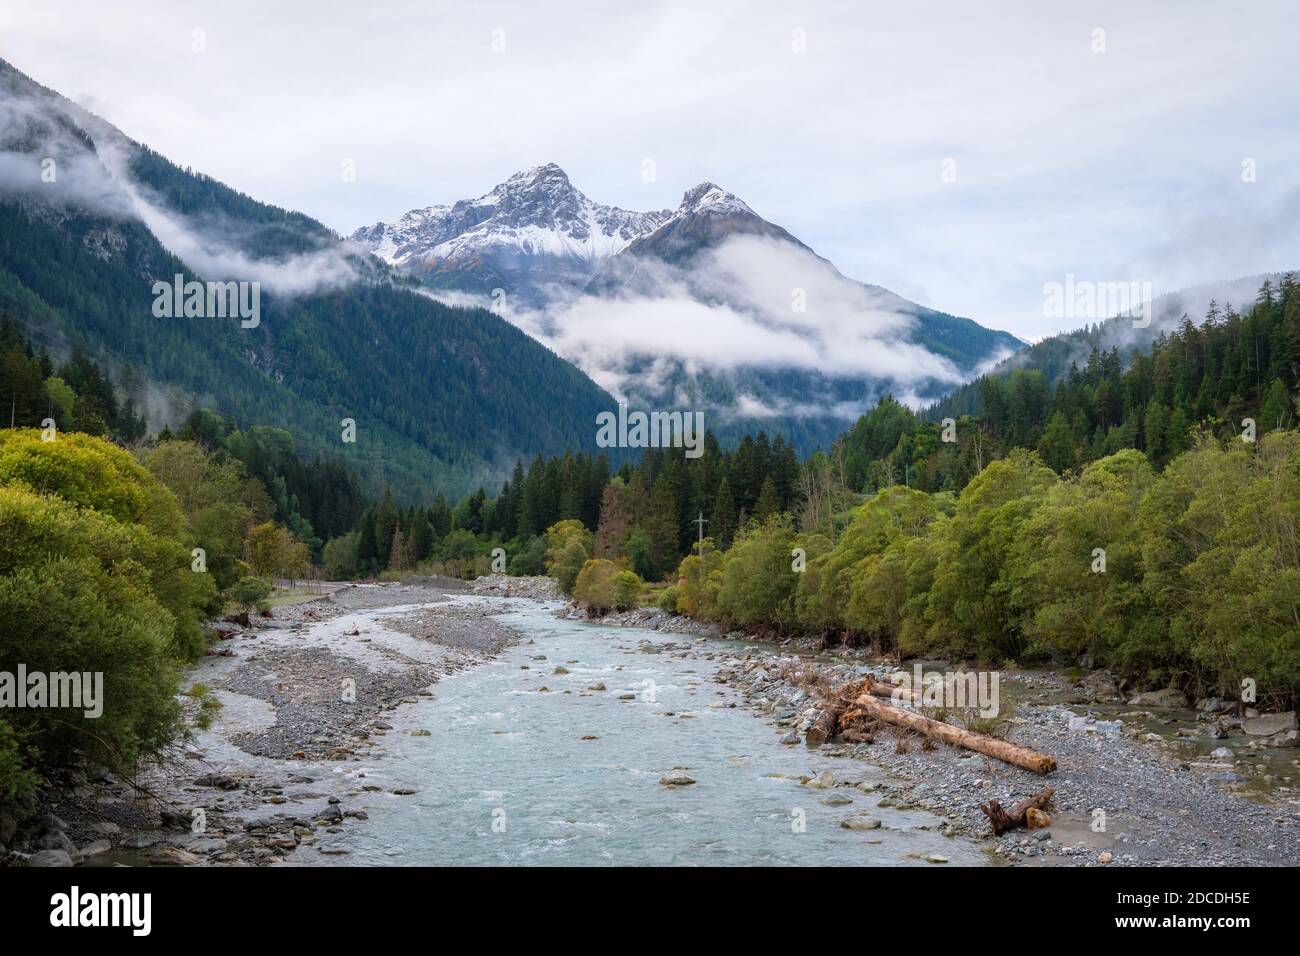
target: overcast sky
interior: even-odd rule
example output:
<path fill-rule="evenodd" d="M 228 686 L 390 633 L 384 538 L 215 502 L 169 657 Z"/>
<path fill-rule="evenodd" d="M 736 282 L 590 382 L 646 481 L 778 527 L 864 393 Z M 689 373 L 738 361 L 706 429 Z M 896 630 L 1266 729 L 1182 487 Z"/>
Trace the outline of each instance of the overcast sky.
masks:
<path fill-rule="evenodd" d="M 1296 3 L 943 3 L 545 2 L 178 2 L 174 0 L 5 0 L 0 7 L 0 56 L 165 154 L 265 201 L 304 211 L 343 233 L 417 207 L 480 195 L 516 170 L 553 160 L 592 199 L 635 209 L 674 207 L 699 180 L 714 180 L 833 261 L 846 274 L 1031 339 L 1079 323 L 1044 317 L 1042 284 L 1066 278 L 1151 281 L 1157 294 L 1190 284 L 1300 266 L 1300 17 Z M 356 182 L 343 182 L 343 161 L 355 162 Z M 955 181 L 944 181 L 945 160 L 955 160 Z M 1253 163 L 1255 182 L 1242 181 L 1245 161 Z"/>

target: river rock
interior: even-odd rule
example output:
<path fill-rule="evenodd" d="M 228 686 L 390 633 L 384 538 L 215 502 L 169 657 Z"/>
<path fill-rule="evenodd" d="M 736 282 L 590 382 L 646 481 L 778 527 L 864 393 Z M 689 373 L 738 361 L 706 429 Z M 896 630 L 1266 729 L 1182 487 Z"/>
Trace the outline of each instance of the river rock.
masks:
<path fill-rule="evenodd" d="M 1300 733 L 1296 730 L 1292 729 L 1271 736 L 1263 739 L 1260 744 L 1267 747 L 1295 747 L 1300 746 Z"/>
<path fill-rule="evenodd" d="M 233 790 L 238 788 L 239 784 L 237 780 L 229 775 L 219 774 L 207 774 L 194 779 L 195 786 L 228 790 Z"/>
<path fill-rule="evenodd" d="M 1035 808 L 1031 808 L 1026 811 L 1026 826 L 1030 829 L 1042 829 L 1051 826 L 1052 819 L 1049 813 Z"/>
<path fill-rule="evenodd" d="M 151 860 L 167 865 L 190 866 L 203 862 L 202 858 L 178 847 L 167 846 L 158 848 L 151 855 Z"/>
<path fill-rule="evenodd" d="M 805 782 L 806 786 L 816 789 L 827 789 L 835 786 L 835 780 L 832 774 L 828 771 L 824 771 L 816 777 Z"/>
<path fill-rule="evenodd" d="M 671 787 L 685 786 L 692 785 L 696 783 L 695 779 L 683 774 L 675 774 L 673 775 L 666 775 L 660 778 L 659 783 L 664 786 Z"/>
<path fill-rule="evenodd" d="M 44 850 L 59 850 L 70 851 L 75 847 L 70 839 L 63 831 L 52 831 L 46 833 L 40 837 L 37 845 Z"/>
<path fill-rule="evenodd" d="M 1186 696 L 1176 688 L 1166 688 L 1161 690 L 1137 694 L 1128 700 L 1129 705 L 1137 706 L 1175 708 L 1185 708 L 1188 704 Z"/>
<path fill-rule="evenodd" d="M 112 846 L 109 840 L 101 839 L 92 842 L 80 848 L 79 853 L 84 858 L 94 857 L 110 851 Z"/>
<path fill-rule="evenodd" d="M 46 868 L 69 867 L 73 865 L 71 856 L 67 851 L 60 849 L 48 849 L 39 851 L 31 856 L 26 864 L 30 867 Z"/>
<path fill-rule="evenodd" d="M 1261 737 L 1268 737 L 1291 730 L 1297 730 L 1297 719 L 1295 711 L 1282 713 L 1268 714 L 1244 720 L 1241 728 L 1247 735 Z"/>
<path fill-rule="evenodd" d="M 1218 747 L 1211 751 L 1210 756 L 1217 759 L 1231 759 L 1234 755 L 1232 750 L 1226 747 Z"/>
<path fill-rule="evenodd" d="M 798 733 L 794 731 L 790 731 L 781 738 L 780 743 L 787 745 L 794 745 L 800 743 L 800 738 Z"/>
<path fill-rule="evenodd" d="M 860 816 L 855 816 L 843 820 L 840 825 L 843 828 L 861 831 L 879 829 L 882 825 L 880 820 L 874 817 Z"/>
<path fill-rule="evenodd" d="M 1111 674 L 1106 669 L 1090 673 L 1076 683 L 1091 699 L 1112 699 L 1120 696 L 1118 685 Z"/>

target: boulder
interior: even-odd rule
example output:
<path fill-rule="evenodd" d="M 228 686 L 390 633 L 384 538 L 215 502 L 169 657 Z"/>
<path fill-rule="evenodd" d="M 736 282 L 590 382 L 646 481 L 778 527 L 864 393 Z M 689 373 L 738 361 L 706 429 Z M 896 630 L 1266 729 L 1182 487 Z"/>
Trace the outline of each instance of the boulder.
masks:
<path fill-rule="evenodd" d="M 873 817 L 861 816 L 854 816 L 846 819 L 841 822 L 841 827 L 853 830 L 872 830 L 881 828 L 881 821 Z"/>
<path fill-rule="evenodd" d="M 1294 730 L 1289 730 L 1281 733 L 1270 736 L 1260 741 L 1260 744 L 1267 747 L 1295 747 L 1300 746 L 1300 731 Z"/>
<path fill-rule="evenodd" d="M 105 839 L 101 839 L 92 842 L 81 848 L 79 852 L 83 858 L 88 858 L 97 856 L 110 851 L 112 847 L 111 842 Z"/>
<path fill-rule="evenodd" d="M 1188 706 L 1188 701 L 1183 692 L 1175 688 L 1166 688 L 1161 690 L 1138 694 L 1128 700 L 1128 704 L 1136 706 L 1175 708 L 1184 708 Z"/>
<path fill-rule="evenodd" d="M 33 854 L 26 864 L 31 867 L 51 868 L 58 867 L 71 867 L 73 862 L 69 853 L 61 849 L 46 849 Z"/>
<path fill-rule="evenodd" d="M 688 786 L 697 783 L 694 779 L 683 774 L 678 774 L 674 775 L 666 775 L 660 778 L 659 783 L 664 786 L 671 787 Z"/>
<path fill-rule="evenodd" d="M 1107 670 L 1099 670 L 1089 674 L 1077 682 L 1077 686 L 1090 698 L 1099 699 L 1111 699 L 1120 697 L 1119 685 Z"/>
<path fill-rule="evenodd" d="M 1297 718 L 1295 710 L 1286 713 L 1268 714 L 1243 720 L 1242 729 L 1247 735 L 1261 737 L 1269 737 L 1297 729 Z"/>
<path fill-rule="evenodd" d="M 835 780 L 832 774 L 828 771 L 824 771 L 817 777 L 806 781 L 805 785 L 815 789 L 827 789 L 835 786 Z"/>
<path fill-rule="evenodd" d="M 1042 829 L 1050 826 L 1052 821 L 1050 814 L 1042 810 L 1030 807 L 1026 812 L 1025 820 L 1027 828 L 1032 829 Z"/>

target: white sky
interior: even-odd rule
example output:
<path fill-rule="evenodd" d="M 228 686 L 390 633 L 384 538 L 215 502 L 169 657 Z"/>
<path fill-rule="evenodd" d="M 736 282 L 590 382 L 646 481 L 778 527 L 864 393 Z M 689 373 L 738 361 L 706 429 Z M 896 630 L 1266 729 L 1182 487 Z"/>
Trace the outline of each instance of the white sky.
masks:
<path fill-rule="evenodd" d="M 93 109 L 138 140 L 267 202 L 305 211 L 344 233 L 416 207 L 480 195 L 519 168 L 556 161 L 591 199 L 635 209 L 675 207 L 686 189 L 705 178 L 721 184 L 853 275 L 929 305 L 1033 338 L 1059 330 L 1063 321 L 1043 316 L 1043 284 L 1073 273 L 1081 279 L 1152 281 L 1156 294 L 1198 282 L 1300 266 L 1300 7 L 1293 2 L 1041 3 L 727 2 L 354 2 L 6 0 L 0 6 L 0 55 L 33 78 Z M 946 158 L 956 159 L 957 182 L 945 183 L 939 174 Z M 355 160 L 358 181 L 344 183 L 342 160 Z M 194 29 L 206 30 L 207 52 L 192 51 Z M 1257 182 L 1242 183 L 1242 161 L 1256 163 Z M 806 30 L 806 53 L 791 50 L 794 30 Z M 1097 28 L 1105 29 L 1105 53 L 1091 51 Z M 655 161 L 656 181 L 641 179 L 646 158 Z M 492 51 L 495 30 L 504 31 L 505 51 Z"/>

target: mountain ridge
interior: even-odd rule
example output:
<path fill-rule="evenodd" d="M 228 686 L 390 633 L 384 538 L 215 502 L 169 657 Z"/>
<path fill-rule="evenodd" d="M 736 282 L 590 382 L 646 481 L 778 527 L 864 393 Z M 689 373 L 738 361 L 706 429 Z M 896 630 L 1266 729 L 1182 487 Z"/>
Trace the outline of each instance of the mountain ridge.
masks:
<path fill-rule="evenodd" d="M 379 223 L 353 233 L 351 239 L 442 295 L 490 296 L 502 314 L 576 364 L 621 399 L 654 408 L 701 403 L 724 443 L 761 428 L 786 435 L 805 453 L 828 445 L 857 413 L 884 394 L 916 394 L 918 403 L 936 398 L 986 365 L 1024 346 L 1015 336 L 919 305 L 880 287 L 852 280 L 787 230 L 763 218 L 741 198 L 708 180 L 688 188 L 676 209 L 639 213 L 594 204 L 551 162 L 520 171 L 477 199 L 413 210 L 390 225 Z M 575 222 L 595 219 L 594 208 L 618 212 L 619 230 L 607 230 L 602 245 L 571 243 Z"/>
<path fill-rule="evenodd" d="M 268 206 L 201 174 L 183 169 L 0 60 L 0 307 L 40 332 L 42 340 L 81 348 L 130 382 L 154 426 L 176 422 L 198 404 L 236 420 L 281 427 L 313 453 L 326 448 L 352 461 L 373 489 L 399 483 L 418 501 L 440 490 L 452 496 L 503 479 L 518 458 L 594 448 L 594 416 L 615 402 L 579 370 L 515 327 L 489 312 L 437 303 L 377 259 L 304 214 Z M 251 330 L 221 319 L 160 319 L 152 313 L 154 281 L 170 282 L 177 272 L 195 280 L 262 280 L 260 324 Z M 341 441 L 342 419 L 357 421 L 357 443 Z M 42 181 L 44 158 L 54 159 L 55 177 Z"/>

